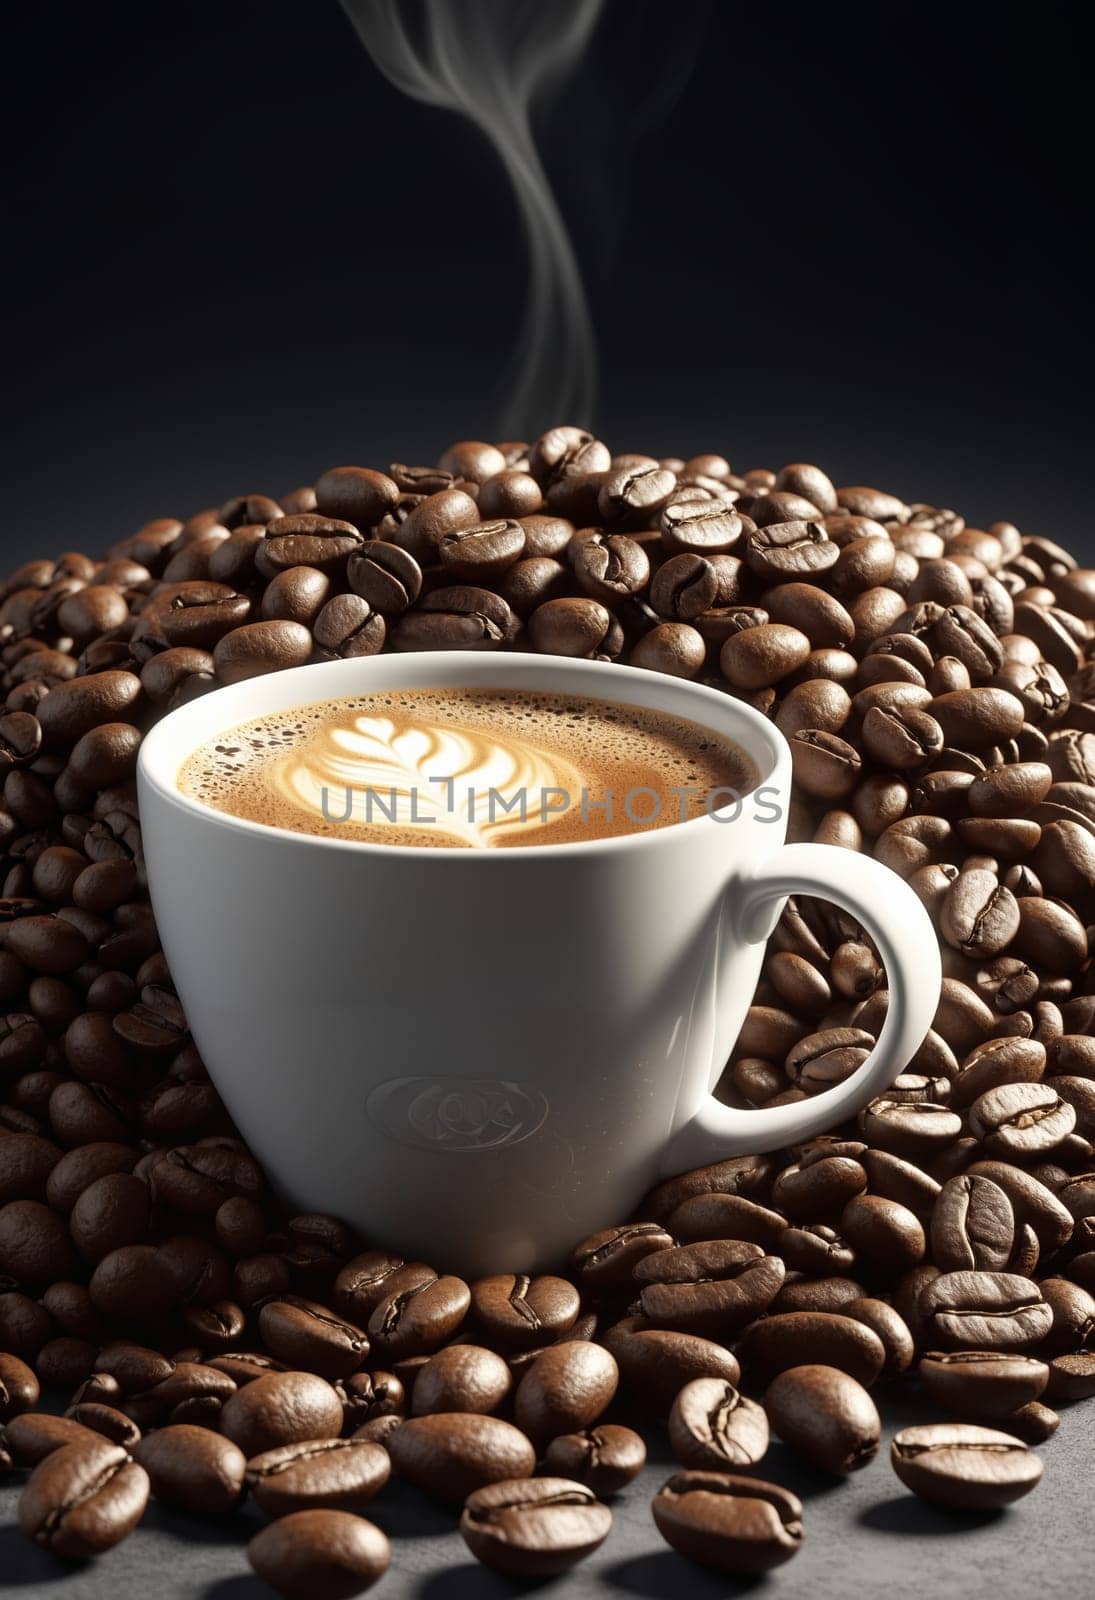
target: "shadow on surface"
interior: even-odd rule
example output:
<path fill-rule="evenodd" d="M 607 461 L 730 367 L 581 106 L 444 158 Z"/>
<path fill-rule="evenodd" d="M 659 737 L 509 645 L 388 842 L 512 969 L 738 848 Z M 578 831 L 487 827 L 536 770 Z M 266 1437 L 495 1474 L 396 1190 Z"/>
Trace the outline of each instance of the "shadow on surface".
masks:
<path fill-rule="evenodd" d="M 0 1526 L 0 1587 L 60 1582 L 71 1576 L 73 1572 L 82 1570 L 81 1566 L 64 1563 L 25 1538 L 14 1523 Z"/>
<path fill-rule="evenodd" d="M 873 1503 L 860 1514 L 859 1521 L 864 1525 L 883 1532 L 906 1536 L 920 1534 L 967 1534 L 998 1521 L 1003 1516 L 1001 1511 L 948 1510 L 933 1506 L 910 1494 L 896 1496 L 884 1501 Z"/>
<path fill-rule="evenodd" d="M 733 1597 L 759 1593 L 769 1582 L 765 1576 L 738 1577 L 710 1572 L 689 1562 L 673 1551 L 667 1550 L 626 1559 L 602 1572 L 601 1577 L 610 1587 L 651 1600 L 666 1600 L 667 1596 L 687 1595 L 690 1600 L 733 1600 Z"/>
<path fill-rule="evenodd" d="M 206 1600 L 268 1600 L 271 1592 L 268 1585 L 253 1574 L 239 1574 L 234 1576 L 218 1580 L 207 1586 L 204 1592 Z"/>
<path fill-rule="evenodd" d="M 510 1600 L 514 1596 L 524 1594 L 551 1594 L 555 1583 L 565 1581 L 565 1574 L 563 1579 L 520 1580 L 504 1578 L 473 1561 L 466 1561 L 425 1577 L 415 1591 L 420 1600 Z"/>

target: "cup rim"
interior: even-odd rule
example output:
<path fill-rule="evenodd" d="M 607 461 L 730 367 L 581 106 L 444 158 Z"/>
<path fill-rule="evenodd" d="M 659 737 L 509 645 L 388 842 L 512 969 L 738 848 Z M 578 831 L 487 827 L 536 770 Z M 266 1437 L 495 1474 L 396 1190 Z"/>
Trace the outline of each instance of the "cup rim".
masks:
<path fill-rule="evenodd" d="M 164 715 L 144 736 L 138 754 L 138 790 L 152 793 L 170 807 L 213 826 L 302 847 L 382 854 L 386 858 L 461 860 L 548 857 L 562 861 L 567 855 L 633 849 L 733 823 L 719 815 L 730 806 L 660 828 L 555 844 L 512 845 L 499 849 L 384 844 L 367 840 L 298 832 L 220 811 L 179 791 L 176 778 L 183 761 L 212 733 L 269 714 L 331 698 L 369 692 L 371 677 L 380 679 L 375 688 L 530 688 L 640 705 L 696 721 L 737 741 L 757 764 L 761 776 L 751 795 L 766 785 L 775 786 L 785 809 L 790 793 L 790 747 L 770 719 L 722 691 L 692 681 L 621 664 L 524 652 L 435 651 L 385 654 L 286 669 L 219 688 Z"/>

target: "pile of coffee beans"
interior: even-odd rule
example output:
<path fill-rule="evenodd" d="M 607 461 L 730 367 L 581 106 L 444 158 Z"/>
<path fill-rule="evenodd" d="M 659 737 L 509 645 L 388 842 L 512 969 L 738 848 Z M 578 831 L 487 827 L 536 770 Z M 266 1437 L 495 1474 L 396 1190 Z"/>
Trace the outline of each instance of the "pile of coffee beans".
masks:
<path fill-rule="evenodd" d="M 909 1491 L 950 1508 L 998 1508 L 1035 1488 L 1059 1408 L 1095 1393 L 1095 644 L 1095 576 L 1051 540 L 867 487 L 837 487 L 812 464 L 736 473 L 722 456 L 616 455 L 589 433 L 561 426 L 526 444 L 457 443 L 433 466 L 339 467 L 279 500 L 248 493 L 183 521 L 159 518 L 97 559 L 76 552 L 24 564 L 0 589 L 0 853 L 0 1472 L 28 1474 L 18 1512 L 26 1536 L 70 1560 L 98 1555 L 135 1528 L 148 1501 L 225 1516 L 249 1496 L 271 1519 L 249 1546 L 253 1567 L 283 1592 L 321 1599 L 358 1593 L 389 1566 L 388 1538 L 363 1515 L 393 1473 L 451 1506 L 472 1554 L 511 1576 L 554 1575 L 590 1553 L 611 1533 L 610 1499 L 646 1461 L 642 1428 L 664 1424 L 680 1467 L 653 1500 L 656 1527 L 683 1556 L 737 1573 L 759 1573 L 793 1557 L 803 1542 L 802 1505 L 759 1475 L 772 1432 L 818 1470 L 840 1476 L 868 1466 L 880 1446 L 879 1402 L 900 1385 L 919 1393 L 925 1420 L 894 1437 L 892 1467 Z M 555 1276 L 498 1275 L 473 1284 L 354 1236 L 336 1217 L 283 1215 L 229 1121 L 187 1032 L 147 899 L 133 771 L 142 734 L 159 715 L 220 684 L 314 661 L 400 650 L 515 648 L 615 660 L 706 682 L 770 715 L 791 742 L 796 783 L 789 835 L 871 852 L 910 882 L 937 924 L 946 973 L 934 1026 L 910 1067 L 850 1125 L 778 1155 L 737 1157 L 671 1180 L 577 1248 Z M 870 1050 L 887 1009 L 886 977 L 865 930 L 827 904 L 789 902 L 720 1092 L 746 1108 L 794 1102 L 842 1081 Z"/>

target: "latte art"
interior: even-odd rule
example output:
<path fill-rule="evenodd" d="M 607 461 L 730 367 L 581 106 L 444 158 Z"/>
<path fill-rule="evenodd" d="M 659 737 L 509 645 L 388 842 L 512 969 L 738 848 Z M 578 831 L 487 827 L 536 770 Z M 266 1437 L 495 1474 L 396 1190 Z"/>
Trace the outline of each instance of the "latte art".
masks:
<path fill-rule="evenodd" d="M 578 795 L 583 783 L 577 767 L 559 754 L 515 733 L 461 726 L 399 726 L 392 718 L 362 714 L 348 727 L 325 727 L 315 738 L 271 764 L 268 779 L 289 806 L 298 806 L 314 820 L 338 823 L 375 819 L 399 826 L 436 827 L 474 847 L 489 847 L 508 835 L 549 825 L 554 794 Z"/>
<path fill-rule="evenodd" d="M 296 832 L 389 845 L 483 849 L 586 841 L 668 826 L 730 804 L 757 786 L 757 772 L 740 748 L 694 722 L 633 706 L 563 694 L 459 689 L 386 690 L 369 696 L 321 702 L 245 723 L 205 743 L 184 762 L 177 779 L 181 792 L 230 815 Z"/>

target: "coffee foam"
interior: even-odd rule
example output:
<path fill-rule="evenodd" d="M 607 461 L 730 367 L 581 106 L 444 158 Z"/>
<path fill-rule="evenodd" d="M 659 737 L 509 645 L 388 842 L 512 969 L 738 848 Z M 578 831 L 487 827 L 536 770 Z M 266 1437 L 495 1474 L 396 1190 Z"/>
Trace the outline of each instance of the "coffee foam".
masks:
<path fill-rule="evenodd" d="M 227 814 L 296 832 L 393 845 L 493 848 L 524 844 L 576 842 L 665 826 L 703 814 L 712 791 L 726 787 L 744 795 L 757 784 L 757 772 L 740 748 L 693 721 L 618 703 L 561 694 L 460 689 L 416 689 L 325 701 L 247 722 L 201 745 L 183 764 L 177 779 L 181 792 Z M 662 796 L 661 815 L 649 821 L 655 801 L 641 789 Z M 631 796 L 632 819 L 622 809 L 626 796 Z M 611 791 L 613 816 L 602 809 Z M 560 791 L 570 800 L 561 810 Z M 694 790 L 682 798 L 673 789 Z"/>

